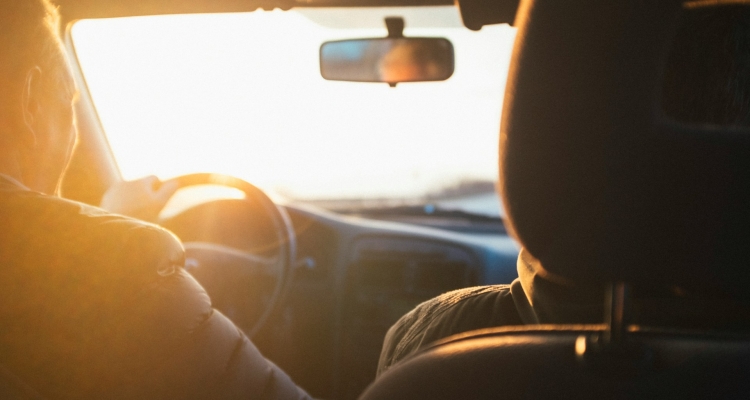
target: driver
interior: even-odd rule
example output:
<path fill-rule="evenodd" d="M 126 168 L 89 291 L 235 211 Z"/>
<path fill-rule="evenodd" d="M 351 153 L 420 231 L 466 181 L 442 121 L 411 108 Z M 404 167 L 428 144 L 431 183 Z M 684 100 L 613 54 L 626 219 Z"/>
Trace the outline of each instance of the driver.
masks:
<path fill-rule="evenodd" d="M 383 55 L 378 65 L 378 71 L 380 79 L 385 82 L 404 82 L 424 80 L 425 81 L 444 79 L 451 74 L 444 67 L 451 62 L 445 59 L 445 51 L 430 42 L 417 40 L 410 41 L 397 39 L 396 43 Z"/>
<path fill-rule="evenodd" d="M 0 377 L 0 397 L 101 398 L 309 398 L 284 372 L 266 359 L 232 322 L 211 307 L 210 299 L 198 283 L 183 270 L 184 251 L 179 241 L 169 232 L 156 226 L 58 197 L 60 179 L 67 166 L 77 139 L 73 108 L 77 93 L 59 35 L 57 10 L 46 0 L 11 0 L 0 3 L 0 165 Z M 166 185 L 154 190 L 155 178 L 147 178 L 111 190 L 103 202 L 113 207 L 137 205 L 120 211 L 150 219 L 175 188 Z"/>
<path fill-rule="evenodd" d="M 521 249 L 517 262 L 518 278 L 509 285 L 484 286 L 457 290 L 424 302 L 398 320 L 386 334 L 378 366 L 378 375 L 434 342 L 452 335 L 483 328 L 532 324 L 576 324 L 603 323 L 604 290 L 582 285 L 565 277 L 552 274 L 527 250 Z M 732 9 L 697 8 L 688 13 L 680 26 L 665 70 L 663 92 L 663 111 L 669 117 L 687 123 L 750 127 L 750 14 L 750 9 L 737 7 Z M 728 307 L 726 302 L 711 303 L 711 293 L 690 293 L 678 287 L 654 287 L 640 290 L 649 294 L 633 300 L 641 303 L 638 323 L 650 326 L 697 328 L 747 329 L 750 322 L 745 318 L 749 310 Z M 682 299 L 665 308 L 660 299 L 670 299 L 677 296 Z"/>

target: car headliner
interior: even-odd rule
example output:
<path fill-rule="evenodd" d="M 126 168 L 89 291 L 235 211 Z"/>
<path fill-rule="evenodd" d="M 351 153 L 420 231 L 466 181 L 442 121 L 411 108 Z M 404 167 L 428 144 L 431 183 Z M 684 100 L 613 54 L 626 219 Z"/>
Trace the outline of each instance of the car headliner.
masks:
<path fill-rule="evenodd" d="M 418 6 L 441 5 L 454 5 L 453 1 L 447 0 L 302 0 L 139 0 L 57 0 L 64 22 L 87 18 L 98 18 L 169 14 L 235 12 L 242 12 L 253 11 L 259 8 L 268 9 L 278 8 L 283 9 L 289 9 L 293 7 L 354 7 L 377 6 Z"/>

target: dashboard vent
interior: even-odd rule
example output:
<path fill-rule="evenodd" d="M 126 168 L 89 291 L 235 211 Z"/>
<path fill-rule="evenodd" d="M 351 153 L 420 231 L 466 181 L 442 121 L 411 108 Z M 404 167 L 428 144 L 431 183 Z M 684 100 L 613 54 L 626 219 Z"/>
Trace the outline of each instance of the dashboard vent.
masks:
<path fill-rule="evenodd" d="M 462 248 L 438 242 L 414 239 L 378 238 L 365 238 L 357 242 L 353 248 L 351 268 L 353 282 L 349 282 L 361 290 L 374 290 L 420 296 L 433 296 L 448 291 L 470 285 L 476 280 L 474 275 L 476 263 L 470 253 Z"/>

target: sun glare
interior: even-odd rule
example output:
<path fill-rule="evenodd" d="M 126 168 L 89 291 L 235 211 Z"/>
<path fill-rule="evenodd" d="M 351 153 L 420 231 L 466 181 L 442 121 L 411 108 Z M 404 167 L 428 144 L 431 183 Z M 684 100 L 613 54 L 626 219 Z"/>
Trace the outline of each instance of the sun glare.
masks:
<path fill-rule="evenodd" d="M 191 172 L 215 172 L 237 176 L 265 188 L 298 198 L 375 197 L 411 197 L 463 178 L 495 179 L 497 172 L 497 140 L 502 95 L 514 30 L 508 26 L 492 26 L 475 33 L 462 28 L 454 7 L 431 7 L 406 14 L 406 36 L 445 36 L 455 45 L 456 67 L 455 75 L 446 82 L 401 84 L 392 89 L 385 84 L 330 82 L 320 77 L 318 53 L 321 43 L 335 39 L 386 36 L 385 27 L 369 22 L 362 28 L 337 28 L 335 21 L 348 21 L 330 9 L 295 11 L 260 11 L 238 14 L 168 16 L 80 21 L 72 28 L 75 47 L 98 112 L 125 179 L 154 174 L 164 179 Z M 404 14 L 404 10 L 373 9 L 369 14 L 362 11 L 362 18 L 377 22 L 394 12 Z M 447 26 L 424 26 L 419 18 L 424 11 L 434 13 Z"/>

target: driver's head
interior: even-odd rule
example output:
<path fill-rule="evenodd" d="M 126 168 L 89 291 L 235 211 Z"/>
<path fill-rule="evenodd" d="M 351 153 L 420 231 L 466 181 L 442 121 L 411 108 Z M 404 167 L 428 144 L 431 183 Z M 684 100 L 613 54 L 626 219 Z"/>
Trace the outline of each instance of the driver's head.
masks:
<path fill-rule="evenodd" d="M 450 63 L 444 50 L 427 42 L 418 40 L 398 40 L 380 60 L 378 67 L 380 79 L 386 82 L 402 82 L 445 79 L 447 74 L 444 66 Z"/>
<path fill-rule="evenodd" d="M 75 87 L 59 35 L 59 20 L 56 8 L 47 0 L 10 0 L 0 2 L 0 60 L 0 172 L 15 178 L 34 190 L 50 194 L 55 192 L 72 153 L 76 137 L 72 103 L 76 95 Z"/>

